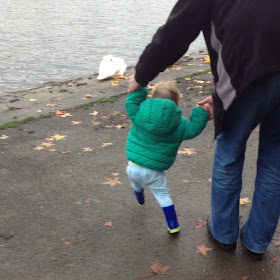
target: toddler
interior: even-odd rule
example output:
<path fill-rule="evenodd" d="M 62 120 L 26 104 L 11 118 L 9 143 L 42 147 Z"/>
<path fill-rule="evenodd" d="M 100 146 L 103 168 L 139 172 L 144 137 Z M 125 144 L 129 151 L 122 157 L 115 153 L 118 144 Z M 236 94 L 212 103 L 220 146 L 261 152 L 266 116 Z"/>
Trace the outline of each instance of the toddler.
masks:
<path fill-rule="evenodd" d="M 144 192 L 144 187 L 148 186 L 159 204 L 162 208 L 167 222 L 169 233 L 175 233 L 181 231 L 178 223 L 174 205 L 168 190 L 164 171 L 170 168 L 175 161 L 178 149 L 182 141 L 193 138 L 200 134 L 206 125 L 209 117 L 208 110 L 208 103 L 201 107 L 195 106 L 188 121 L 183 115 L 180 108 L 178 107 L 179 103 L 180 94 L 174 83 L 170 81 L 157 83 L 153 88 L 151 98 L 147 99 L 148 88 L 141 88 L 136 91 L 129 94 L 125 103 L 127 113 L 132 122 L 131 128 L 129 132 L 126 147 L 126 154 L 129 161 L 127 167 L 127 174 L 134 192 L 136 198 L 139 204 L 143 205 L 145 201 Z"/>

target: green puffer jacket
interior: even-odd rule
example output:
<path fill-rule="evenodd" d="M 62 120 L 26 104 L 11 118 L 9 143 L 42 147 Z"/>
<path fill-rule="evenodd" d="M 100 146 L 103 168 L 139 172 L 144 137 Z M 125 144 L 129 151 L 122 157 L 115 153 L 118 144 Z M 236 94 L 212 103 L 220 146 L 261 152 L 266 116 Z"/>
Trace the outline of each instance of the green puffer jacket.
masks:
<path fill-rule="evenodd" d="M 189 121 L 183 116 L 180 108 L 171 100 L 162 98 L 146 99 L 148 91 L 147 88 L 140 88 L 140 89 L 128 95 L 125 104 L 128 116 L 132 121 L 132 125 L 130 129 L 126 146 L 126 155 L 129 160 L 141 166 L 156 170 L 166 170 L 171 167 L 176 158 L 178 149 L 182 141 L 193 138 L 202 132 L 208 121 L 209 115 L 206 111 L 199 107 L 194 107 Z"/>

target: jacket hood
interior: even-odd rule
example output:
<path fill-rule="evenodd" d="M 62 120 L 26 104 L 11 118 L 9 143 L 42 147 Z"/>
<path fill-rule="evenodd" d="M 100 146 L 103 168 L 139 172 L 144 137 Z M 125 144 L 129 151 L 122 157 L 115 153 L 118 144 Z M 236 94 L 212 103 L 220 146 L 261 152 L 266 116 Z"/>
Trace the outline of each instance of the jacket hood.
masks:
<path fill-rule="evenodd" d="M 173 132 L 179 125 L 181 121 L 182 114 L 181 110 L 172 100 L 161 98 L 156 98 L 152 99 L 148 99 L 141 103 L 140 108 L 138 112 L 135 120 L 135 124 L 141 128 L 153 134 L 158 135 L 162 135 Z"/>

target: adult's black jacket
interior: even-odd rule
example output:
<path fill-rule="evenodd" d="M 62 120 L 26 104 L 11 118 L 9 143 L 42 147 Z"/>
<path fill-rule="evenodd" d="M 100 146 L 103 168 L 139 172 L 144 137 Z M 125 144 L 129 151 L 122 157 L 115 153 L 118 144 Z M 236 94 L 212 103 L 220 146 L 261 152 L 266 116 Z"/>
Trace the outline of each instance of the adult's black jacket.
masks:
<path fill-rule="evenodd" d="M 257 80 L 271 73 L 280 71 L 280 0 L 178 0 L 165 24 L 157 30 L 150 44 L 147 45 L 138 62 L 136 67 L 135 80 L 144 87 L 150 81 L 185 54 L 190 44 L 202 30 L 211 60 L 211 66 L 215 83 L 214 104 L 216 135 L 222 128 L 222 121 L 223 112 L 227 110 L 238 95 L 242 94 L 247 87 Z"/>

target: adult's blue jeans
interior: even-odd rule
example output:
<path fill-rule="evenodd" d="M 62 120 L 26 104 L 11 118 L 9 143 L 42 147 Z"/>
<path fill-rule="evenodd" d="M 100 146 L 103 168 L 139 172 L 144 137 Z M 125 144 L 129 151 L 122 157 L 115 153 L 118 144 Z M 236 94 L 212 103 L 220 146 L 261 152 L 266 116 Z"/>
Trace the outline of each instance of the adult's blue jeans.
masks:
<path fill-rule="evenodd" d="M 280 73 L 278 73 L 262 79 L 252 85 L 239 97 L 234 102 L 225 115 L 224 129 L 217 137 L 217 142 L 213 167 L 212 186 L 212 192 L 211 196 L 212 204 L 212 217 L 210 223 L 211 231 L 216 240 L 226 244 L 233 243 L 237 241 L 239 233 L 239 204 L 240 194 L 242 187 L 242 174 L 247 140 L 251 133 L 258 124 L 260 124 L 258 156 L 257 165 L 257 172 L 255 182 L 255 188 L 251 210 L 248 218 L 242 229 L 243 241 L 244 246 L 250 250 L 257 253 L 264 253 L 272 239 L 278 223 L 280 212 Z"/>

